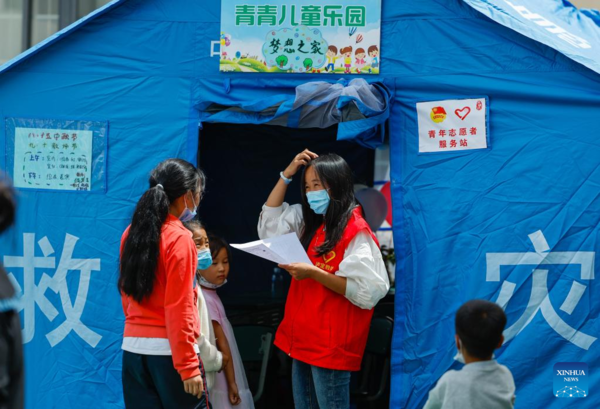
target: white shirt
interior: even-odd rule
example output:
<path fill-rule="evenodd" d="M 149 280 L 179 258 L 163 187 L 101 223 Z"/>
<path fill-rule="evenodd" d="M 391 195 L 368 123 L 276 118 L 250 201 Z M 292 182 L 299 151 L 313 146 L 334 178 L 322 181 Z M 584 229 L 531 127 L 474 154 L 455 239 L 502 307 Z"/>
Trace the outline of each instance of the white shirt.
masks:
<path fill-rule="evenodd" d="M 380 250 L 370 234 L 360 231 L 350 242 L 338 270 L 335 275 L 347 278 L 345 297 L 355 305 L 363 309 L 371 309 L 388 293 L 390 286 L 388 275 Z M 264 205 L 258 222 L 258 234 L 261 239 L 279 236 L 294 231 L 299 237 L 304 223 L 301 204 L 291 205 L 284 203 L 279 207 L 271 207 Z"/>
<path fill-rule="evenodd" d="M 450 370 L 442 376 L 435 387 L 430 391 L 428 400 L 423 409 L 513 409 L 515 400 L 515 384 L 510 370 L 506 367 L 499 364 L 494 360 L 474 362 L 464 366 L 460 371 Z"/>
<path fill-rule="evenodd" d="M 123 337 L 122 350 L 143 355 L 168 356 L 172 355 L 170 344 L 168 339 L 164 338 L 154 338 L 132 337 Z M 197 344 L 194 344 L 194 349 L 197 354 L 199 353 L 199 348 Z"/>

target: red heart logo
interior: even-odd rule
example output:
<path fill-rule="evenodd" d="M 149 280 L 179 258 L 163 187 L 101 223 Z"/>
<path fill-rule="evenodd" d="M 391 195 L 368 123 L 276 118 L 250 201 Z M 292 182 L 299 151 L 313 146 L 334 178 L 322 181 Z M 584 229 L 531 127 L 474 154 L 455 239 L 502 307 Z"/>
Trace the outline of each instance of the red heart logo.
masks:
<path fill-rule="evenodd" d="M 454 111 L 457 116 L 462 120 L 463 120 L 468 116 L 471 111 L 472 110 L 468 107 L 465 107 L 461 109 L 457 109 Z"/>

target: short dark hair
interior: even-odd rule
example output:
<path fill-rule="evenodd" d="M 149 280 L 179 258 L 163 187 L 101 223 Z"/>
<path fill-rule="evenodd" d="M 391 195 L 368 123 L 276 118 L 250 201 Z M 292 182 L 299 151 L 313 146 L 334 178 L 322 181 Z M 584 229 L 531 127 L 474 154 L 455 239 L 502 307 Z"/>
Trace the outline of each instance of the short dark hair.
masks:
<path fill-rule="evenodd" d="M 328 50 L 329 51 L 331 51 L 335 53 L 336 55 L 338 51 L 338 50 L 336 46 L 333 45 L 329 45 Z"/>
<path fill-rule="evenodd" d="M 368 52 L 369 54 L 374 51 L 378 51 L 378 47 L 375 45 L 373 45 L 368 48 Z"/>
<path fill-rule="evenodd" d="M 455 324 L 456 332 L 468 354 L 480 359 L 489 359 L 500 342 L 507 321 L 506 316 L 502 308 L 498 305 L 489 301 L 483 300 L 471 300 L 462 305 L 458 310 L 456 314 Z"/>
<path fill-rule="evenodd" d="M 232 259 L 231 249 L 228 243 L 222 238 L 213 234 L 208 233 L 208 237 L 210 250 L 212 258 L 215 259 L 220 251 L 220 250 L 224 248 L 226 250 L 230 265 L 231 263 L 231 257 Z"/>

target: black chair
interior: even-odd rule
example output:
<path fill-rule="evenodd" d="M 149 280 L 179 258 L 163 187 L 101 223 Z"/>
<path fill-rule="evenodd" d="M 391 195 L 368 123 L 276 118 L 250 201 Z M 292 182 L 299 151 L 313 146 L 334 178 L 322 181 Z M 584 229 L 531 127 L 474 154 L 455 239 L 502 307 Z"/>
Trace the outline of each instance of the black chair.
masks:
<path fill-rule="evenodd" d="M 255 403 L 260 399 L 263 393 L 268 363 L 271 356 L 275 330 L 270 327 L 255 325 L 245 325 L 243 326 L 234 326 L 233 329 L 235 337 L 250 387 L 253 392 L 253 399 Z M 254 368 L 258 368 L 258 378 L 251 376 L 256 372 Z"/>
<path fill-rule="evenodd" d="M 390 374 L 391 352 L 391 344 L 393 329 L 393 319 L 389 317 L 379 316 L 372 319 L 370 330 L 361 369 L 357 375 L 356 380 L 358 385 L 351 393 L 353 400 L 358 403 L 369 403 L 369 406 L 383 398 L 389 386 Z M 388 398 L 383 403 L 383 407 L 387 407 L 388 403 Z"/>

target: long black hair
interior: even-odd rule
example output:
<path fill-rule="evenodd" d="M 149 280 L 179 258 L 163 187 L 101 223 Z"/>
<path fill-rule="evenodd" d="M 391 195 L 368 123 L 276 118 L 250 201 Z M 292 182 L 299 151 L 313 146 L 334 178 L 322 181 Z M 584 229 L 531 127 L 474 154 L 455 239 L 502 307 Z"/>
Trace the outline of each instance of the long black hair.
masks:
<path fill-rule="evenodd" d="M 1 181 L 0 182 L 0 233 L 6 229 L 13 224 L 15 218 L 16 208 L 16 204 L 14 198 L 14 193 L 12 188 L 7 184 Z M 5 177 L 0 173 L 0 179 Z"/>
<path fill-rule="evenodd" d="M 121 291 L 139 302 L 152 293 L 155 280 L 159 254 L 159 244 L 162 227 L 167 218 L 169 211 L 169 205 L 178 198 L 190 191 L 194 194 L 204 189 L 205 179 L 203 172 L 184 160 L 178 159 L 167 159 L 159 164 L 151 173 L 149 181 L 150 188 L 141 196 L 134 212 L 128 236 L 124 244 L 120 262 L 120 275 L 118 285 Z"/>
<path fill-rule="evenodd" d="M 315 159 L 303 170 L 301 187 L 302 207 L 304 222 L 304 228 L 301 235 L 301 241 L 306 251 L 317 230 L 324 221 L 325 227 L 325 240 L 316 250 L 318 257 L 326 254 L 332 250 L 341 239 L 348 222 L 357 203 L 354 194 L 354 179 L 352 170 L 345 160 L 337 154 L 326 154 Z M 305 187 L 306 183 L 305 177 L 307 168 L 313 167 L 322 184 L 329 188 L 330 203 L 324 216 L 316 214 L 310 207 L 307 200 Z"/>

